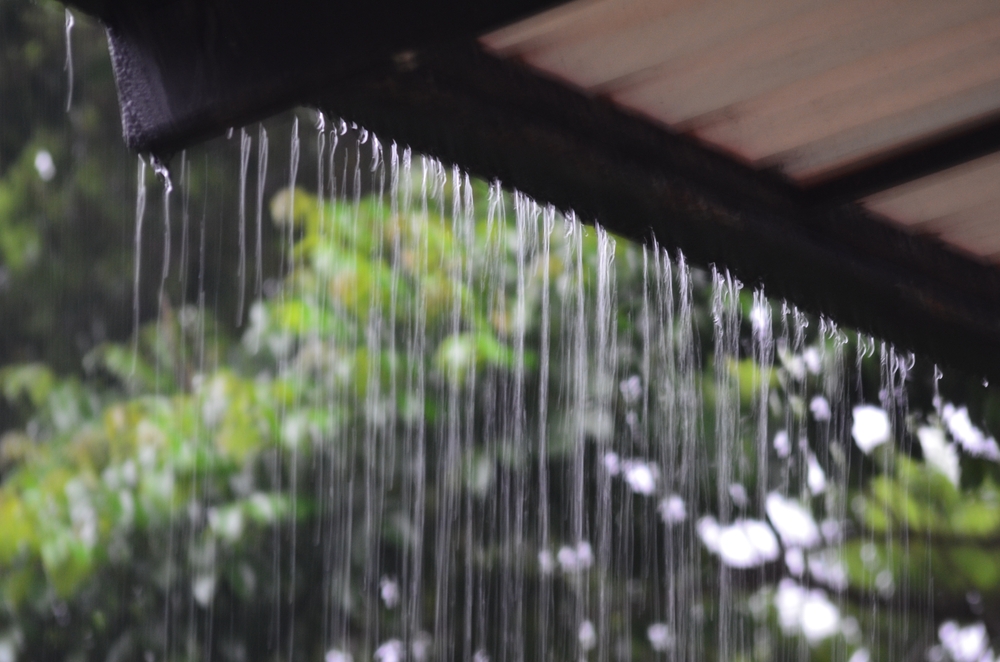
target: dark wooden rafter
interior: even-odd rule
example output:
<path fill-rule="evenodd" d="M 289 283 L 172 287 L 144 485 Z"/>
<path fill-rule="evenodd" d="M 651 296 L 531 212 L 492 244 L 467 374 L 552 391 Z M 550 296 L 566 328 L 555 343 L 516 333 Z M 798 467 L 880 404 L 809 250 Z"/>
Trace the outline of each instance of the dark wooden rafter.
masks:
<path fill-rule="evenodd" d="M 119 13 L 107 15 L 127 142 L 135 149 L 167 152 L 294 104 L 312 105 L 360 124 L 380 135 L 520 190 L 629 237 L 683 252 L 692 263 L 728 267 L 746 284 L 765 284 L 768 293 L 965 370 L 1000 381 L 1000 272 L 948 250 L 934 240 L 898 230 L 844 197 L 920 175 L 976 153 L 977 138 L 953 136 L 949 145 L 924 145 L 924 156 L 910 154 L 805 191 L 779 175 L 754 170 L 695 141 L 483 51 L 471 35 L 547 3 L 529 0 L 485 5 L 482 12 L 449 17 L 450 1 L 424 6 L 414 15 L 411 4 L 385 0 L 346 27 L 326 25 L 286 35 L 265 0 L 243 3 L 191 1 L 160 5 L 139 0 L 121 0 Z M 169 6 L 152 22 L 142 7 Z M 282 5 L 286 27 L 297 23 Z"/>
<path fill-rule="evenodd" d="M 85 11 L 95 11 L 108 28 L 109 42 L 118 86 L 125 139 L 130 148 L 142 151 L 166 151 L 216 135 L 230 127 L 245 124 L 301 103 L 313 93 L 401 52 L 450 39 L 469 38 L 499 24 L 507 23 L 555 4 L 558 0 L 485 0 L 471 4 L 465 0 L 369 0 L 346 7 L 342 3 L 293 0 L 277 3 L 272 0 L 67 0 Z"/>

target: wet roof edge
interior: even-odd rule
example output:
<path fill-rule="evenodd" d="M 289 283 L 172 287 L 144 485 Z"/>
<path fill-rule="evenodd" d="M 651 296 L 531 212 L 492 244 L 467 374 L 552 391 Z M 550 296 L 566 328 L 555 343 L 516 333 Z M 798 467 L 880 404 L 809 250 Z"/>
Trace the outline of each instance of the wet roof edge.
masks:
<path fill-rule="evenodd" d="M 250 0 L 231 13 L 205 9 L 226 4 L 183 0 L 163 4 L 145 0 L 102 0 L 122 7 L 106 15 L 127 143 L 135 149 L 166 152 L 293 105 L 311 105 L 360 124 L 380 135 L 514 188 L 629 237 L 683 252 L 693 264 L 725 266 L 747 284 L 764 284 L 769 294 L 964 370 L 1000 381 L 1000 271 L 946 249 L 933 239 L 906 234 L 853 203 L 838 202 L 838 196 L 810 196 L 774 173 L 758 172 L 685 137 L 485 52 L 472 37 L 487 28 L 548 3 L 523 0 L 489 5 L 486 11 L 456 17 L 449 1 L 422 5 L 418 17 L 403 3 L 381 0 L 343 29 L 318 21 L 300 31 L 304 15 L 314 17 L 313 4 L 303 0 L 280 25 L 268 0 Z M 365 21 L 386 28 L 373 35 L 364 29 Z"/>
<path fill-rule="evenodd" d="M 1000 380 L 1000 271 L 953 252 L 933 240 L 903 232 L 854 203 L 816 205 L 781 177 L 753 170 L 682 136 L 483 51 L 474 41 L 420 53 L 419 66 L 407 71 L 388 71 L 329 91 L 312 102 L 333 114 L 347 117 L 387 137 L 553 204 L 625 236 L 683 252 L 692 263 L 728 268 L 747 285 L 763 284 L 769 294 L 962 370 Z"/>
<path fill-rule="evenodd" d="M 300 104 L 324 87 L 364 73 L 387 62 L 406 58 L 410 51 L 430 45 L 467 39 L 561 3 L 557 0 L 483 0 L 473 3 L 462 0 L 372 0 L 350 4 L 312 0 L 239 0 L 66 0 L 67 4 L 97 16 L 106 26 L 119 95 L 125 143 L 134 150 L 166 153 Z"/>

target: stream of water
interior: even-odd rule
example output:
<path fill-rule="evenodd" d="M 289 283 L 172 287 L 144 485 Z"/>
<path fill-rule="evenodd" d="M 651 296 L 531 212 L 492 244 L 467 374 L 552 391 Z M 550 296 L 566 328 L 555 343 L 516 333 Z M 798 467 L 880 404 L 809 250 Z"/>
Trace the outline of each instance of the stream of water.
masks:
<path fill-rule="evenodd" d="M 946 659 L 963 628 L 938 632 L 930 574 L 927 536 L 888 500 L 866 499 L 863 476 L 893 474 L 907 452 L 908 386 L 914 359 L 882 342 L 849 332 L 745 285 L 721 266 L 706 272 L 654 243 L 643 246 L 457 169 L 321 116 L 315 133 L 316 191 L 295 189 L 303 144 L 295 124 L 285 168 L 289 184 L 270 204 L 283 241 L 280 288 L 268 293 L 262 260 L 270 138 L 265 130 L 239 132 L 237 320 L 244 320 L 244 345 L 287 390 L 274 423 L 275 445 L 262 459 L 268 490 L 289 496 L 290 515 L 261 540 L 269 555 L 269 578 L 256 589 L 270 591 L 265 642 L 274 659 L 377 660 L 794 660 Z M 219 570 L 203 559 L 177 568 L 193 586 L 188 603 L 168 603 L 166 621 L 211 619 Z M 247 181 L 255 174 L 255 285 L 247 293 Z M 140 246 L 146 196 L 144 162 L 140 161 L 135 241 Z M 881 360 L 878 393 L 863 392 L 867 354 Z M 213 513 L 213 494 L 204 489 L 190 510 Z M 214 408 L 211 384 L 195 382 L 206 412 Z M 184 191 L 183 255 L 188 255 L 188 195 Z M 190 542 L 199 523 L 175 527 Z M 193 643 L 171 642 L 166 649 L 193 652 Z M 901 491 L 922 477 L 901 472 Z M 860 525 L 890 519 L 893 526 Z"/>

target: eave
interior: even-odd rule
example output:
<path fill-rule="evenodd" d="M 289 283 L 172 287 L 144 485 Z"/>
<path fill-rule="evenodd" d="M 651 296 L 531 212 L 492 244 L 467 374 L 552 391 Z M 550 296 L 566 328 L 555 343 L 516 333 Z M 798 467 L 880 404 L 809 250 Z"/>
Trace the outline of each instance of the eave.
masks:
<path fill-rule="evenodd" d="M 121 99 L 126 142 L 136 150 L 168 153 L 233 126 L 245 124 L 292 105 L 310 105 L 356 122 L 381 135 L 510 186 L 630 237 L 682 252 L 694 263 L 727 267 L 747 284 L 764 284 L 769 294 L 975 374 L 1000 380 L 1000 273 L 993 263 L 933 234 L 912 231 L 895 213 L 910 186 L 993 154 L 1000 145 L 1000 111 L 823 170 L 785 169 L 779 161 L 756 160 L 698 132 L 696 123 L 670 122 L 628 106 L 606 85 L 591 88 L 548 71 L 508 37 L 519 28 L 536 43 L 546 38 L 545 15 L 497 33 L 490 29 L 544 7 L 532 2 L 461 6 L 457 3 L 406 4 L 387 2 L 343 8 L 301 3 L 244 3 L 177 1 L 171 3 L 109 1 L 102 16 L 107 23 Z"/>

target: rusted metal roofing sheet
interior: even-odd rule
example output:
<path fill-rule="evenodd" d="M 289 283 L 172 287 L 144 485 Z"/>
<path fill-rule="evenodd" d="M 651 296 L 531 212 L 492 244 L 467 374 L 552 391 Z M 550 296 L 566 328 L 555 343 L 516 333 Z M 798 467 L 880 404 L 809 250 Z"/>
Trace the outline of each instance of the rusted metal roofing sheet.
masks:
<path fill-rule="evenodd" d="M 483 36 L 482 42 L 496 54 L 524 62 L 538 71 L 711 145 L 758 169 L 776 169 L 806 188 L 854 172 L 897 152 L 996 120 L 1000 112 L 1000 4 L 990 0 L 752 0 L 739 2 L 679 0 L 578 0 Z M 933 234 L 951 246 L 981 259 L 995 261 L 1000 253 L 1000 168 L 997 157 L 989 156 L 866 198 L 865 205 L 913 232 Z"/>
<path fill-rule="evenodd" d="M 1000 259 L 1000 152 L 937 173 L 865 198 L 865 206 L 890 218 L 916 233 L 935 235 L 942 241 L 979 258 L 995 262 Z"/>

